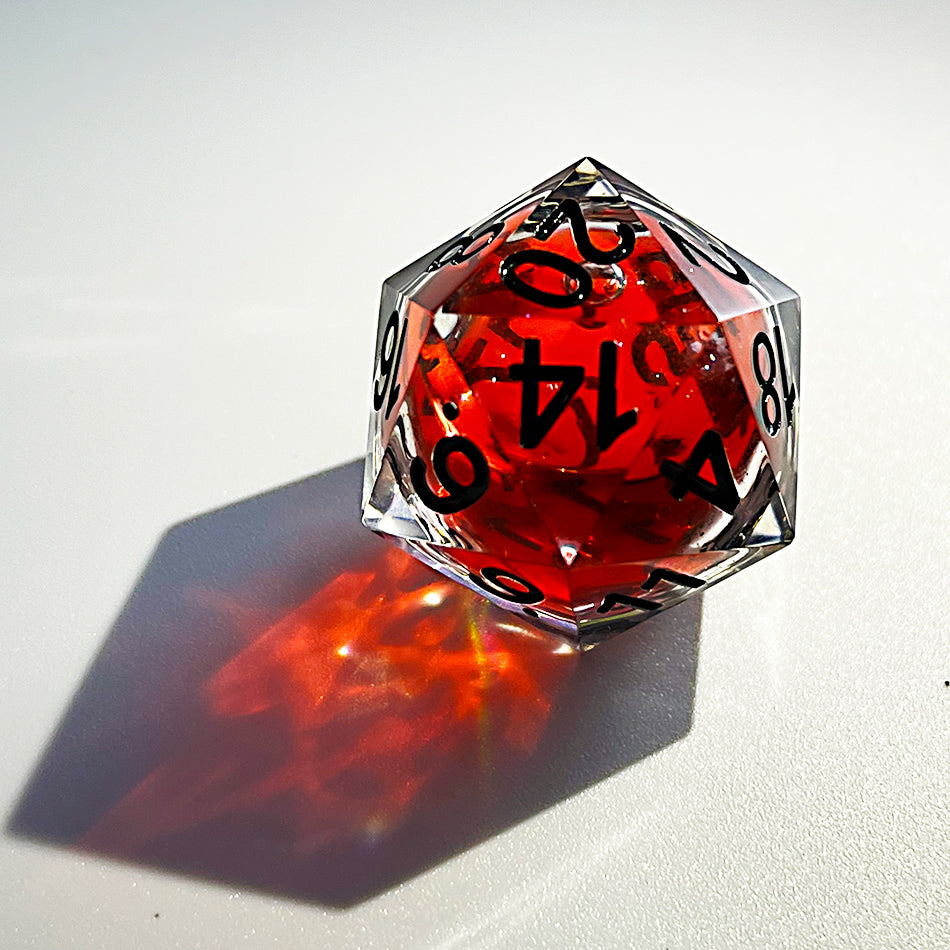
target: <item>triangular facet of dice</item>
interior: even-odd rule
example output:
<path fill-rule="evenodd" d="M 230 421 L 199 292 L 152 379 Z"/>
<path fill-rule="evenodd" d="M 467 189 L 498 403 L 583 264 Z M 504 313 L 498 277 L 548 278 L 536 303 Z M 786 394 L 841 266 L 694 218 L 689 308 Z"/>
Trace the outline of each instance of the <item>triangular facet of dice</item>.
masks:
<path fill-rule="evenodd" d="M 364 524 L 395 539 L 426 563 L 581 646 L 592 645 L 790 543 L 794 533 L 799 377 L 799 299 L 792 290 L 729 247 L 613 171 L 588 158 L 564 170 L 388 279 L 383 285 L 363 505 Z"/>

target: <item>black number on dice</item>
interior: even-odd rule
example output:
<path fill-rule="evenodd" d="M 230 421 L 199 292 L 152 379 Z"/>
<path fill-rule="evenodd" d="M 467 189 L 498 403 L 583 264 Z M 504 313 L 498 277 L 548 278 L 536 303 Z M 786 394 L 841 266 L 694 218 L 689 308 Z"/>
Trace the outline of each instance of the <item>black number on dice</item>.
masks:
<path fill-rule="evenodd" d="M 544 594 L 536 585 L 516 574 L 500 568 L 490 567 L 484 567 L 479 574 L 470 571 L 469 577 L 472 581 L 486 591 L 495 595 L 519 604 L 535 604 L 544 600 Z M 521 587 L 513 587 L 504 580 L 512 581 Z"/>
<path fill-rule="evenodd" d="M 741 284 L 750 284 L 750 278 L 741 266 L 723 250 L 709 245 L 713 252 L 730 265 L 731 270 L 725 267 L 691 239 L 687 238 L 665 221 L 660 221 L 661 227 L 678 248 L 685 258 L 694 266 L 701 266 L 695 255 L 699 256 L 726 276 Z"/>
<path fill-rule="evenodd" d="M 536 448 L 550 430 L 579 390 L 584 380 L 584 367 L 579 365 L 540 364 L 540 339 L 526 338 L 523 362 L 510 367 L 510 379 L 522 382 L 521 420 L 519 441 L 523 448 Z M 597 414 L 597 442 L 599 450 L 604 451 L 622 434 L 637 422 L 636 408 L 617 414 L 617 344 L 607 341 L 601 344 L 600 351 Z M 539 413 L 540 383 L 560 382 L 561 386 Z"/>
<path fill-rule="evenodd" d="M 781 429 L 782 417 L 782 411 L 779 399 L 779 394 L 774 385 L 777 372 L 775 362 L 775 354 L 768 336 L 760 331 L 756 336 L 753 345 L 753 368 L 755 377 L 762 391 L 760 399 L 760 410 L 769 435 L 773 436 Z M 768 356 L 768 377 L 764 378 L 761 369 L 760 354 L 763 349 Z"/>
<path fill-rule="evenodd" d="M 630 256 L 634 249 L 636 233 L 627 223 L 618 223 L 617 227 L 618 245 L 611 250 L 599 250 L 591 241 L 586 220 L 578 203 L 573 199 L 564 199 L 538 227 L 535 232 L 538 239 L 545 242 L 565 219 L 569 221 L 576 246 L 584 258 L 591 263 L 607 265 L 617 263 Z"/>
<path fill-rule="evenodd" d="M 604 599 L 598 610 L 599 613 L 605 613 L 618 606 L 626 606 L 646 610 L 654 610 L 658 609 L 662 606 L 655 602 L 645 599 L 630 596 L 620 593 L 609 593 Z"/>
<path fill-rule="evenodd" d="M 739 505 L 738 492 L 722 438 L 715 430 L 710 429 L 703 433 L 684 464 L 666 460 L 661 463 L 660 472 L 672 480 L 671 495 L 680 501 L 689 491 L 731 515 Z M 707 460 L 712 465 L 715 481 L 710 482 L 698 474 Z"/>
<path fill-rule="evenodd" d="M 591 294 L 593 287 L 592 279 L 582 266 L 560 255 L 540 249 L 527 249 L 510 254 L 502 263 L 499 271 L 503 281 L 511 290 L 530 301 L 553 308 L 565 309 L 578 305 Z M 517 273 L 518 265 L 529 264 L 550 267 L 572 281 L 576 286 L 563 295 L 542 290 L 524 281 Z"/>
<path fill-rule="evenodd" d="M 785 362 L 784 349 L 780 330 L 777 325 L 773 329 L 777 354 L 767 333 L 761 331 L 754 337 L 752 352 L 753 371 L 757 382 L 762 390 L 760 401 L 760 411 L 769 435 L 775 436 L 782 426 L 782 408 L 775 385 L 776 375 L 779 375 L 784 396 L 785 418 L 790 422 L 796 394 L 794 383 L 789 387 L 788 371 Z M 761 365 L 761 352 L 766 354 L 768 361 L 768 377 L 763 376 Z M 769 410 L 770 405 L 775 408 L 773 412 Z"/>
<path fill-rule="evenodd" d="M 641 585 L 644 590 L 652 590 L 660 581 L 665 581 L 682 586 L 689 587 L 695 589 L 704 586 L 704 582 L 697 578 L 666 568 L 661 567 L 653 570 L 650 574 L 645 582 Z"/>
<path fill-rule="evenodd" d="M 456 513 L 472 505 L 485 494 L 489 486 L 489 468 L 485 456 L 473 442 L 463 436 L 447 436 L 438 441 L 433 449 L 432 465 L 435 476 L 448 493 L 444 496 L 436 494 L 428 485 L 426 463 L 418 455 L 410 462 L 410 479 L 416 492 L 427 507 L 440 514 Z M 471 465 L 473 475 L 470 483 L 462 484 L 453 477 L 448 469 L 448 459 L 454 452 L 463 455 Z"/>
<path fill-rule="evenodd" d="M 503 281 L 511 290 L 530 301 L 554 308 L 566 309 L 578 305 L 590 296 L 593 289 L 592 279 L 583 266 L 559 254 L 538 249 L 528 249 L 510 254 L 502 263 L 499 271 Z M 621 222 L 617 226 L 618 245 L 610 250 L 599 249 L 592 243 L 585 218 L 578 203 L 573 199 L 564 199 L 537 228 L 536 235 L 540 241 L 546 241 L 566 218 L 569 222 L 576 246 L 586 261 L 597 264 L 614 264 L 630 256 L 634 249 L 637 234 L 630 225 Z M 574 289 L 562 294 L 542 290 L 524 281 L 516 271 L 520 264 L 532 264 L 549 267 L 559 272 L 574 283 Z"/>
<path fill-rule="evenodd" d="M 404 321 L 400 332 L 398 311 L 392 311 L 384 331 L 379 357 L 378 380 L 374 382 L 373 393 L 374 410 L 379 411 L 386 401 L 385 417 L 387 420 L 398 399 L 401 388 L 395 381 L 403 353 L 408 325 L 408 318 Z M 388 388 L 388 400 L 385 398 Z"/>
<path fill-rule="evenodd" d="M 470 236 L 461 236 L 454 241 L 437 256 L 427 267 L 427 272 L 435 271 L 449 264 L 457 265 L 462 263 L 485 250 L 500 236 L 504 229 L 503 222 L 494 222 L 483 227 Z"/>
<path fill-rule="evenodd" d="M 540 362 L 540 339 L 528 338 L 525 342 L 523 363 L 513 365 L 510 369 L 510 378 L 522 382 L 521 421 L 519 442 L 524 448 L 534 448 L 541 442 L 578 391 L 584 380 L 584 367 L 575 365 L 559 365 L 549 364 L 542 366 Z M 539 391 L 541 382 L 560 382 L 561 386 L 551 398 L 544 410 L 539 413 Z"/>
<path fill-rule="evenodd" d="M 651 590 L 663 581 L 695 589 L 704 586 L 704 582 L 697 578 L 666 568 L 661 567 L 653 570 L 641 586 L 644 591 Z M 618 606 L 627 606 L 645 610 L 658 610 L 662 605 L 653 601 L 614 592 L 607 595 L 598 609 L 598 613 L 605 613 Z"/>

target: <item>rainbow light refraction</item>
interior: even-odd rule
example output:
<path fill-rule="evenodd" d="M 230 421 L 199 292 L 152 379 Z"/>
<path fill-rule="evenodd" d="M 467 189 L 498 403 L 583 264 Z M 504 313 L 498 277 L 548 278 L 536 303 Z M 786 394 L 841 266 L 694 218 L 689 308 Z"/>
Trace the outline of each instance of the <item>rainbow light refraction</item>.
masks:
<path fill-rule="evenodd" d="M 330 843 L 377 839 L 400 826 L 438 780 L 488 772 L 497 753 L 527 755 L 535 748 L 548 722 L 554 696 L 574 666 L 577 655 L 449 580 L 441 578 L 400 550 L 388 549 L 366 565 L 344 572 L 277 622 L 259 629 L 204 683 L 196 705 L 200 710 L 187 742 L 150 771 L 85 834 L 79 843 L 89 848 L 131 856 L 149 852 L 157 842 L 219 822 L 262 824 L 300 853 L 311 853 Z M 254 612 L 225 600 L 222 604 L 248 623 Z M 206 591 L 208 603 L 222 598 Z"/>

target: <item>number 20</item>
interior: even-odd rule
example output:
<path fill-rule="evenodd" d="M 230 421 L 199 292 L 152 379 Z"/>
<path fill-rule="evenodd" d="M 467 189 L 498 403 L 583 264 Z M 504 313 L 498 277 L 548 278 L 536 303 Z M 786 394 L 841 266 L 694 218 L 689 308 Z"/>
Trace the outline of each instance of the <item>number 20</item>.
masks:
<path fill-rule="evenodd" d="M 501 262 L 499 273 L 506 286 L 529 301 L 557 309 L 566 309 L 580 304 L 591 294 L 593 287 L 591 276 L 581 265 L 556 253 L 536 248 L 531 248 L 511 254 Z M 536 236 L 541 241 L 546 241 L 564 220 L 568 220 L 577 248 L 586 261 L 602 265 L 619 263 L 633 252 L 637 234 L 627 223 L 617 223 L 618 244 L 610 250 L 599 249 L 592 243 L 585 218 L 578 203 L 573 199 L 564 199 L 536 229 Z M 554 293 L 540 289 L 528 283 L 519 276 L 517 269 L 520 264 L 532 264 L 539 267 L 548 267 L 574 282 L 574 289 L 565 294 Z"/>

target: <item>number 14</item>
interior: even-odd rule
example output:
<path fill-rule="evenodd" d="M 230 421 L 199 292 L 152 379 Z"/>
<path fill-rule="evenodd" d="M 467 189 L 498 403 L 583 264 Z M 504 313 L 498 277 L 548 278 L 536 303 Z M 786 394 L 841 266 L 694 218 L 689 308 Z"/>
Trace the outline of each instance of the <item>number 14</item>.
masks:
<path fill-rule="evenodd" d="M 512 365 L 509 378 L 522 382 L 521 418 L 519 442 L 523 448 L 534 448 L 539 445 L 579 390 L 585 379 L 584 367 L 579 365 L 542 364 L 540 357 L 540 339 L 528 338 L 525 342 L 523 363 Z M 618 437 L 633 426 L 637 420 L 637 409 L 633 408 L 617 413 L 617 344 L 606 340 L 600 345 L 597 411 L 597 444 L 601 452 L 609 448 Z M 544 409 L 539 411 L 540 383 L 558 383 L 562 384 Z"/>

